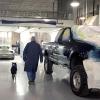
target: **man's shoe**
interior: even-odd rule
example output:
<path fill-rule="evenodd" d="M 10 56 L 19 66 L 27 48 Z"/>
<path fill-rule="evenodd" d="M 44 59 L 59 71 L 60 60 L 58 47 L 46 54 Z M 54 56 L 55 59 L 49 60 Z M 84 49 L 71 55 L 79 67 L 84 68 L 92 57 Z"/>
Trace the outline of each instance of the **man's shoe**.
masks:
<path fill-rule="evenodd" d="M 29 83 L 28 81 L 29 85 L 34 85 L 34 81 L 29 81 Z"/>

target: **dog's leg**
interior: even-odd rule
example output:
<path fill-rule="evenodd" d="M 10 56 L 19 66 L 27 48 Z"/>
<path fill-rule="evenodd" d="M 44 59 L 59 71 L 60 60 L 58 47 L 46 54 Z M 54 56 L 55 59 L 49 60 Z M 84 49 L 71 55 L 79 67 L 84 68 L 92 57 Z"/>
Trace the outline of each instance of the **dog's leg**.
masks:
<path fill-rule="evenodd" d="M 15 82 L 16 80 L 16 74 L 15 76 Z"/>
<path fill-rule="evenodd" d="M 12 74 L 12 78 L 14 81 L 14 74 Z"/>

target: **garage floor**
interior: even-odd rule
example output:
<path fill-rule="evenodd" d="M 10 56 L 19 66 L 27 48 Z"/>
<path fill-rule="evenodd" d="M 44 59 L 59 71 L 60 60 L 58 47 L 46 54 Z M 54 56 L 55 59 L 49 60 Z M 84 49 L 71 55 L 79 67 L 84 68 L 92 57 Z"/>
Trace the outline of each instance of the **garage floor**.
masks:
<path fill-rule="evenodd" d="M 13 61 L 9 60 L 0 60 L 0 100 L 92 100 L 90 99 L 96 100 L 100 100 L 100 90 L 95 90 L 87 97 L 83 98 L 75 96 L 72 92 L 68 83 L 66 79 L 67 75 L 66 74 L 65 69 L 57 68 L 54 67 L 54 72 L 52 76 L 45 75 L 43 69 L 43 64 L 39 64 L 39 68 L 37 74 L 36 82 L 35 85 L 29 86 L 28 83 L 26 74 L 23 70 L 23 63 L 22 59 L 18 56 L 17 55 L 14 61 L 16 61 L 18 65 L 18 71 L 17 75 L 16 82 L 12 81 L 10 72 L 11 62 Z"/>

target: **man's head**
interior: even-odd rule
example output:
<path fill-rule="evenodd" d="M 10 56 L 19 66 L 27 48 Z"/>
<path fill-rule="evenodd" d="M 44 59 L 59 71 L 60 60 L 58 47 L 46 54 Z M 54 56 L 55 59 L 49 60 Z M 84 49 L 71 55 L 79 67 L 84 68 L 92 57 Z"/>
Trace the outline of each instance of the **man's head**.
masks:
<path fill-rule="evenodd" d="M 31 41 L 36 41 L 35 36 L 32 36 L 31 39 Z"/>

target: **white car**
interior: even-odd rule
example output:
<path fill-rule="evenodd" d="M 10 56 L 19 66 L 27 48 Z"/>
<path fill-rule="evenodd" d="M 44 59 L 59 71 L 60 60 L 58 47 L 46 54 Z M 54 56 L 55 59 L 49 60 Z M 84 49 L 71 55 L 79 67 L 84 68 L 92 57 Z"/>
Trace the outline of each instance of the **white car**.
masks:
<path fill-rule="evenodd" d="M 13 60 L 15 56 L 14 53 L 14 52 L 11 48 L 10 46 L 6 45 L 0 45 L 0 58 L 5 58 L 12 59 Z"/>

